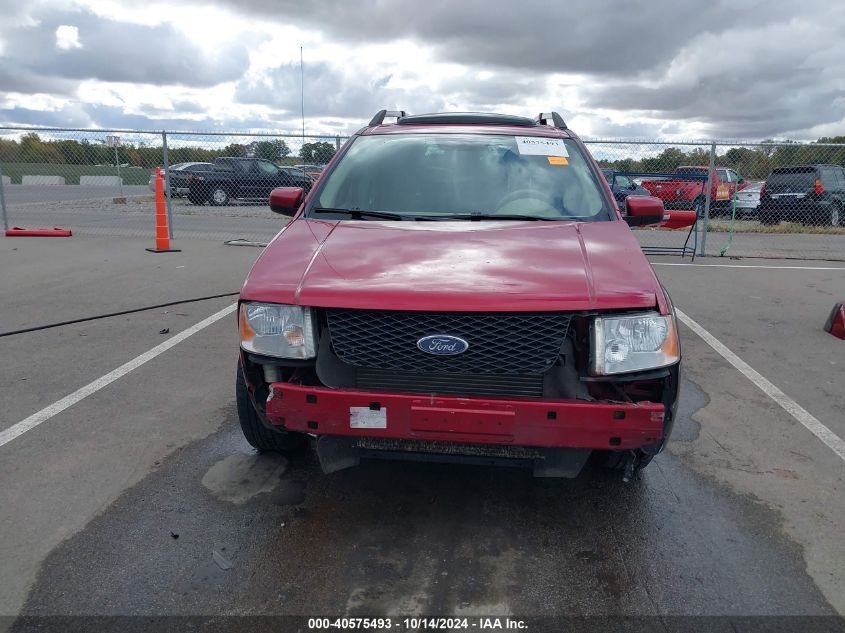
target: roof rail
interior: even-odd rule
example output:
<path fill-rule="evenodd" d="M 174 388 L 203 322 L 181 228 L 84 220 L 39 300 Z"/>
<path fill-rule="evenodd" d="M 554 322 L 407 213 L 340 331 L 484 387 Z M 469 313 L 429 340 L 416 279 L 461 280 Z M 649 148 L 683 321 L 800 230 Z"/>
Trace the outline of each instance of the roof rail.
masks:
<path fill-rule="evenodd" d="M 552 112 L 550 113 L 540 113 L 535 121 L 540 125 L 544 125 L 562 129 L 568 129 L 561 115 L 556 112 Z"/>
<path fill-rule="evenodd" d="M 394 118 L 399 119 L 403 117 L 407 114 L 404 110 L 396 111 L 380 110 L 374 115 L 369 124 L 369 126 L 374 126 L 381 125 L 386 117 Z"/>

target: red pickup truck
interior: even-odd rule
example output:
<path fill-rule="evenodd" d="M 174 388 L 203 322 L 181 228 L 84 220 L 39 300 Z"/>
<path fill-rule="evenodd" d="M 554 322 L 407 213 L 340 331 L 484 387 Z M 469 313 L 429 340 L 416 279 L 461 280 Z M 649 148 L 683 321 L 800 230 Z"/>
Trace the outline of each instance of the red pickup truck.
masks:
<path fill-rule="evenodd" d="M 239 301 L 240 354 L 235 393 L 244 437 L 259 450 L 292 451 L 311 438 L 325 473 L 356 465 L 363 457 L 522 464 L 539 476 L 575 477 L 590 457 L 623 471 L 625 480 L 663 448 L 673 425 L 678 395 L 681 352 L 673 305 L 628 226 L 664 222 L 662 201 L 650 196 L 627 197 L 625 218 L 618 212 L 611 190 L 583 143 L 555 113 L 533 118 L 486 114 L 408 115 L 381 111 L 339 151 L 309 194 L 294 187 L 277 188 L 270 196 L 271 210 L 294 217 L 265 249 L 246 278 Z M 397 123 L 383 123 L 389 113 L 398 118 Z"/>
<path fill-rule="evenodd" d="M 654 196 L 663 200 L 666 209 L 675 209 L 696 210 L 702 216 L 706 197 L 706 182 L 680 178 L 676 180 L 668 179 L 645 180 L 641 185 Z M 710 216 L 724 215 L 730 212 L 732 196 L 744 187 L 745 181 L 732 169 L 724 167 L 715 167 L 711 179 L 711 195 Z M 679 166 L 671 172 L 678 175 L 707 176 L 708 170 L 707 166 Z"/>

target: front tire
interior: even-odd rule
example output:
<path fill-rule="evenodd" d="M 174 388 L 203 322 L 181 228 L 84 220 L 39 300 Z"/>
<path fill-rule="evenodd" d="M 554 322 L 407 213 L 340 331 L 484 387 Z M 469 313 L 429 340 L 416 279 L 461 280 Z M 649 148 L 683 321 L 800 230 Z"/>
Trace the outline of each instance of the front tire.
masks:
<path fill-rule="evenodd" d="M 832 204 L 828 219 L 827 225 L 833 227 L 838 227 L 842 226 L 842 209 L 836 204 Z"/>
<path fill-rule="evenodd" d="M 221 187 L 214 187 L 211 191 L 209 197 L 209 202 L 214 206 L 224 206 L 228 204 L 230 197 L 228 192 L 225 188 Z"/>
<path fill-rule="evenodd" d="M 264 425 L 253 405 L 244 378 L 242 365 L 239 361 L 237 370 L 236 385 L 236 401 L 238 417 L 242 431 L 247 442 L 259 451 L 264 452 L 270 451 L 282 453 L 289 453 L 301 449 L 307 441 L 307 437 L 298 433 L 290 433 L 269 428 Z"/>
<path fill-rule="evenodd" d="M 601 467 L 606 469 L 619 471 L 624 470 L 626 463 L 626 459 L 629 455 L 631 451 L 595 451 L 595 463 Z M 637 449 L 636 454 L 636 460 L 635 471 L 639 471 L 646 467 L 652 460 L 654 455 L 645 453 Z"/>

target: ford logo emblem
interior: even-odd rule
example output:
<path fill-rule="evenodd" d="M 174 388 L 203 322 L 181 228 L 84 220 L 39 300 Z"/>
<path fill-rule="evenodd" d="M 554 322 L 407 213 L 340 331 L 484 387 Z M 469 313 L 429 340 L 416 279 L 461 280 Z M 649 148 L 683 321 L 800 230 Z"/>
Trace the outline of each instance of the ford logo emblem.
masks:
<path fill-rule="evenodd" d="M 454 355 L 463 353 L 468 349 L 469 345 L 466 341 L 458 337 L 447 335 L 431 335 L 422 338 L 417 341 L 417 347 L 422 351 L 429 354 L 438 355 Z"/>

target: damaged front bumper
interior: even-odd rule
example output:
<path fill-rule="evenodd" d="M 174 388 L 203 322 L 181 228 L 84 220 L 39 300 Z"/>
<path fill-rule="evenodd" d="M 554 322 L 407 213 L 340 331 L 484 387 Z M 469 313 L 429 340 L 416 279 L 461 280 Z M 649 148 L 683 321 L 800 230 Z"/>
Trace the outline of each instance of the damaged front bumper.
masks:
<path fill-rule="evenodd" d="M 663 441 L 666 410 L 663 403 L 590 402 L 571 400 L 520 400 L 434 396 L 342 390 L 275 382 L 270 385 L 264 409 L 267 423 L 287 431 L 307 433 L 318 437 L 317 448 L 324 470 L 329 472 L 357 464 L 361 456 L 497 463 L 507 460 L 530 464 L 537 475 L 573 477 L 578 473 L 593 449 L 626 451 L 659 447 Z"/>

